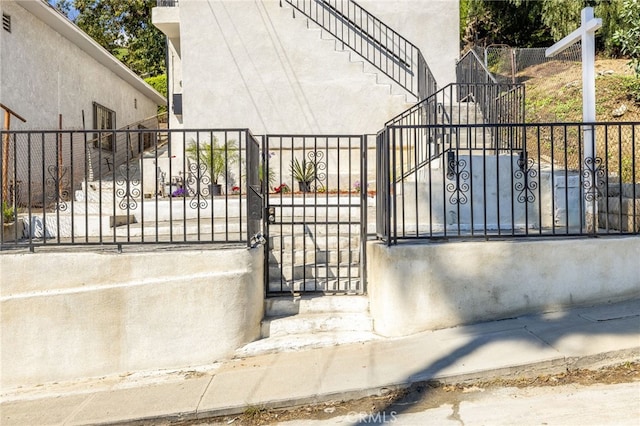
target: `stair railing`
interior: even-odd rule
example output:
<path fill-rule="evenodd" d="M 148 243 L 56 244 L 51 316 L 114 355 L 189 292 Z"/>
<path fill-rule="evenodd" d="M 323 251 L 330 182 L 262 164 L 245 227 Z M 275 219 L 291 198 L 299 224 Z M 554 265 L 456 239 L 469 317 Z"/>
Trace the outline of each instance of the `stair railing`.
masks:
<path fill-rule="evenodd" d="M 347 46 L 380 71 L 420 100 L 425 99 L 437 90 L 437 84 L 419 48 L 398 33 L 352 0 L 286 0 L 293 8 L 301 13 L 337 39 L 343 46 Z"/>
<path fill-rule="evenodd" d="M 486 123 L 524 123 L 524 86 L 517 84 L 503 84 L 499 83 L 474 50 L 469 50 L 456 64 L 457 83 L 461 85 L 458 92 L 458 101 L 462 102 L 470 100 L 476 102 L 481 109 Z"/>
<path fill-rule="evenodd" d="M 493 124 L 524 123 L 524 86 L 519 84 L 498 84 L 492 83 L 450 83 L 425 99 L 387 122 L 383 134 L 389 131 L 394 132 L 394 138 L 402 142 L 402 153 L 397 158 L 394 166 L 397 170 L 391 180 L 399 182 L 411 177 L 452 147 L 460 144 L 459 126 L 470 126 L 484 132 L 485 127 L 488 133 L 486 140 L 474 139 L 469 149 L 481 148 L 472 145 L 481 142 L 483 149 L 516 149 L 522 145 L 524 135 L 519 127 L 498 127 Z M 461 99 L 461 93 L 466 95 Z"/>
<path fill-rule="evenodd" d="M 137 160 L 142 153 L 157 149 L 165 145 L 168 141 L 168 134 L 156 132 L 166 126 L 169 115 L 165 112 L 131 124 L 125 127 L 115 130 L 97 130 L 87 145 L 87 158 L 90 172 L 89 176 L 91 180 L 97 178 L 98 163 L 102 161 L 104 166 L 102 179 L 108 175 L 117 167 L 130 161 Z M 149 130 L 149 132 L 138 132 L 130 133 L 125 130 Z"/>

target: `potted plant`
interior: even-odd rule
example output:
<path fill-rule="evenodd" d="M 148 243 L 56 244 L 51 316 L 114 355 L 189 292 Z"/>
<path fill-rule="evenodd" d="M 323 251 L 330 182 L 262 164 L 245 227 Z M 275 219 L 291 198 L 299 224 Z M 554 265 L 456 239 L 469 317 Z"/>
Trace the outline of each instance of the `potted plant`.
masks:
<path fill-rule="evenodd" d="M 309 192 L 311 183 L 316 179 L 316 167 L 314 162 L 303 159 L 301 163 L 296 157 L 292 161 L 290 168 L 293 176 L 298 182 L 299 186 L 299 190 L 302 192 Z"/>
<path fill-rule="evenodd" d="M 230 140 L 223 144 L 219 144 L 218 140 L 215 136 L 212 142 L 198 142 L 192 141 L 187 148 L 186 151 L 189 158 L 205 166 L 205 171 L 211 179 L 212 184 L 209 189 L 211 195 L 221 195 L 221 185 L 219 182 L 221 178 L 225 177 L 230 167 L 238 161 L 238 148 L 235 140 Z"/>
<path fill-rule="evenodd" d="M 5 242 L 15 241 L 17 234 L 16 216 L 14 207 L 10 205 L 4 200 L 2 203 L 2 222 L 3 220 L 2 240 Z"/>

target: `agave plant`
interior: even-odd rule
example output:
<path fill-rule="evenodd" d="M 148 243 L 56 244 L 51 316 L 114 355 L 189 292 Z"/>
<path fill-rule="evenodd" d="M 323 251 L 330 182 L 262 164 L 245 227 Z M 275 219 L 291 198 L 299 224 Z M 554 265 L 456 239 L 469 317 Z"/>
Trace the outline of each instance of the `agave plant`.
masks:
<path fill-rule="evenodd" d="M 297 158 L 293 158 L 290 169 L 293 176 L 298 182 L 309 183 L 313 182 L 316 178 L 316 166 L 314 162 L 303 159 L 301 163 Z"/>

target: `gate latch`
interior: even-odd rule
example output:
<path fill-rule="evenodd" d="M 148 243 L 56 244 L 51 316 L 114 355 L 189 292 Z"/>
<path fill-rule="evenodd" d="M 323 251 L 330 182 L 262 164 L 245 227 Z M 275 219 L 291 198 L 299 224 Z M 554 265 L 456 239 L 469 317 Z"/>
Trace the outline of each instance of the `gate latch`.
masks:
<path fill-rule="evenodd" d="M 268 225 L 269 224 L 274 224 L 276 221 L 276 214 L 275 207 L 268 207 L 264 210 L 266 210 L 266 216 Z"/>

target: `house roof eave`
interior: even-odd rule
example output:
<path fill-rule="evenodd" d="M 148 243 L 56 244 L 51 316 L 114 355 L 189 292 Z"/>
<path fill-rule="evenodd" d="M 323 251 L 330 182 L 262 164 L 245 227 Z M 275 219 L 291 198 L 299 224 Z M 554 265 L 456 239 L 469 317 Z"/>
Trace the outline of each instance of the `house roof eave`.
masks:
<path fill-rule="evenodd" d="M 166 105 L 166 98 L 158 92 L 105 49 L 54 8 L 43 0 L 16 0 L 16 3 L 49 26 L 61 35 L 77 46 L 101 64 L 152 100 L 158 105 Z"/>

